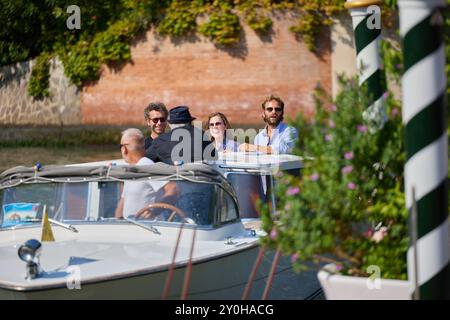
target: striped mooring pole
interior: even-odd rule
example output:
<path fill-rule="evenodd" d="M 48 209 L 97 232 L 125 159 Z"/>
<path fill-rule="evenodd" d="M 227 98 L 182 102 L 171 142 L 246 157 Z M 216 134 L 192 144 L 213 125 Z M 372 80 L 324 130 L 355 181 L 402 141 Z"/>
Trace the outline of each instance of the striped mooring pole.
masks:
<path fill-rule="evenodd" d="M 445 49 L 443 40 L 444 20 L 441 9 L 445 6 L 445 1 L 437 0 L 399 0 L 400 30 L 403 42 L 404 62 L 404 73 L 402 79 L 402 93 L 403 99 L 402 116 L 405 132 L 406 163 L 404 168 L 406 201 L 406 206 L 410 213 L 413 207 L 417 213 L 417 229 L 411 230 L 417 234 L 415 249 L 412 242 L 408 252 L 408 271 L 409 279 L 417 279 L 418 292 L 414 291 L 414 297 L 422 299 L 450 299 L 450 259 L 448 205 L 448 156 L 445 57 Z M 414 261 L 416 251 L 417 271 Z"/>
<path fill-rule="evenodd" d="M 378 5 L 383 2 L 380 0 L 347 0 L 344 7 L 349 10 L 352 17 L 352 21 L 355 37 L 355 43 L 357 58 L 357 66 L 359 77 L 359 87 L 367 86 L 367 94 L 369 98 L 369 102 L 363 114 L 363 118 L 367 124 L 370 132 L 374 132 L 383 127 L 387 119 L 386 113 L 384 107 L 384 99 L 383 94 L 385 90 L 383 72 L 381 69 L 380 52 L 381 28 L 381 11 Z"/>

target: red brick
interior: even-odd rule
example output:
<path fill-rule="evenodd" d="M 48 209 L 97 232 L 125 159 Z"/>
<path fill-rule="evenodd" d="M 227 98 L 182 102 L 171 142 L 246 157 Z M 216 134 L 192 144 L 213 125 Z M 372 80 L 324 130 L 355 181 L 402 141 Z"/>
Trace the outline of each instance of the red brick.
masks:
<path fill-rule="evenodd" d="M 271 93 L 279 95 L 285 102 L 287 115 L 294 116 L 298 112 L 311 113 L 314 108 L 312 93 L 314 87 L 319 80 L 327 91 L 331 91 L 330 41 L 328 32 L 324 31 L 320 39 L 320 58 L 310 52 L 302 41 L 298 41 L 288 29 L 295 21 L 286 19 L 274 22 L 274 34 L 271 42 L 264 42 L 249 28 L 245 26 L 245 39 L 239 47 L 244 54 L 240 57 L 234 57 L 227 52 L 216 48 L 211 42 L 203 39 L 193 43 L 187 42 L 175 45 L 168 39 L 156 39 L 151 31 L 147 32 L 145 41 L 139 41 L 132 48 L 133 63 L 129 63 L 121 70 L 115 73 L 105 67 L 101 78 L 96 84 L 85 87 L 82 93 L 81 100 L 82 124 L 91 124 L 144 125 L 143 110 L 150 101 L 163 101 L 169 108 L 179 105 L 188 105 L 191 109 L 191 113 L 200 120 L 204 120 L 211 111 L 223 111 L 233 123 L 261 124 L 260 105 L 265 96 Z"/>

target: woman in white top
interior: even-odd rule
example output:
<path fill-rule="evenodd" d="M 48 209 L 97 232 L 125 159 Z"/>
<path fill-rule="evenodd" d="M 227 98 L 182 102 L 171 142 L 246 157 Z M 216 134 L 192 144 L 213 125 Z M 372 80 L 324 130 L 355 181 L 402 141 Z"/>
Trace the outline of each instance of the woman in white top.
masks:
<path fill-rule="evenodd" d="M 209 115 L 207 124 L 209 129 L 209 133 L 211 137 L 211 141 L 212 141 L 215 147 L 218 152 L 234 152 L 238 151 L 238 143 L 230 139 L 227 135 L 227 129 L 231 129 L 231 126 L 228 120 L 224 114 L 219 112 L 215 112 Z"/>

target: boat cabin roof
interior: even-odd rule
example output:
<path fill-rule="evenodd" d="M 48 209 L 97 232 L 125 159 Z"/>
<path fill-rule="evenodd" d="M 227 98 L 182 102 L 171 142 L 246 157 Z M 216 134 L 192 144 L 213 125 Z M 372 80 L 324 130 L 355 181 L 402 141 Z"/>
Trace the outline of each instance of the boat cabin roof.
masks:
<path fill-rule="evenodd" d="M 173 166 L 162 163 L 156 163 L 151 165 L 142 165 L 138 166 L 128 165 L 72 165 L 68 166 L 62 165 L 50 165 L 39 168 L 19 166 L 7 170 L 0 174 L 0 188 L 3 188 L 22 183 L 41 181 L 42 182 L 78 182 L 89 181 L 94 178 L 96 181 L 107 180 L 153 180 L 188 179 L 193 182 L 205 182 L 223 184 L 224 188 L 230 187 L 224 176 L 214 168 L 206 164 L 200 163 L 190 163 L 178 166 Z"/>

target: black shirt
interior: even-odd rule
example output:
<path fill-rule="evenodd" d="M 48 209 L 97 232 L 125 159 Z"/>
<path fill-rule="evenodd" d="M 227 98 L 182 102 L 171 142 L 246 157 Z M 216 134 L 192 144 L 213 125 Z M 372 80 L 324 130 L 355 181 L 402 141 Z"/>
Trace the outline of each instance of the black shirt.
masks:
<path fill-rule="evenodd" d="M 180 127 L 174 129 L 169 132 L 161 134 L 158 138 L 154 139 L 149 149 L 146 150 L 146 156 L 155 162 L 162 162 L 173 165 L 173 161 L 183 161 L 183 163 L 205 160 L 216 160 L 217 158 L 214 146 L 210 141 L 203 140 L 204 134 L 203 130 L 198 129 L 191 125 Z M 184 146 L 183 143 L 185 139 L 189 139 Z M 174 135 L 175 141 L 172 141 L 172 135 Z M 173 160 L 172 157 L 172 151 L 174 151 Z"/>
<path fill-rule="evenodd" d="M 145 157 L 149 158 L 149 152 L 150 148 L 153 143 L 154 139 L 150 136 L 149 136 L 147 137 L 146 137 L 144 142 L 145 144 Z"/>

